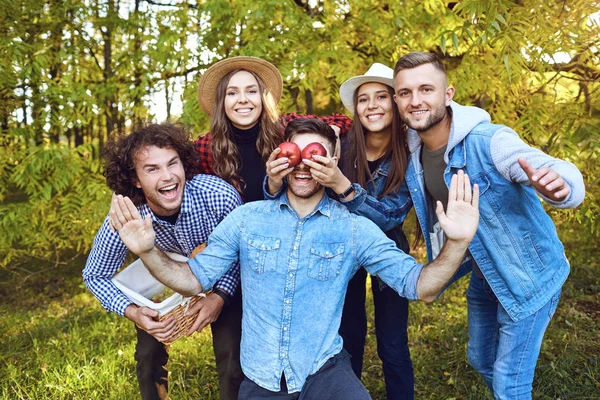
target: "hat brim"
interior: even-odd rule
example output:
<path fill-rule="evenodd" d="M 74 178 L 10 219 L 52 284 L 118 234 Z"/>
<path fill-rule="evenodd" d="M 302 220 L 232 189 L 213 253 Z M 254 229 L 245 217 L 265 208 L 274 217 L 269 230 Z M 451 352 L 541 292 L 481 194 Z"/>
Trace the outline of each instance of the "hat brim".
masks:
<path fill-rule="evenodd" d="M 340 97 L 345 108 L 352 114 L 354 114 L 354 102 L 353 100 L 355 91 L 363 84 L 372 82 L 381 83 L 390 87 L 393 89 L 393 79 L 375 76 L 367 76 L 361 75 L 349 79 L 343 83 L 340 87 Z"/>
<path fill-rule="evenodd" d="M 241 56 L 224 59 L 218 62 L 207 69 L 200 79 L 198 87 L 198 100 L 201 107 L 209 116 L 213 113 L 216 96 L 216 90 L 218 85 L 225 75 L 232 71 L 239 69 L 253 72 L 258 75 L 273 97 L 277 104 L 282 96 L 283 83 L 281 75 L 278 69 L 272 64 L 262 59 L 255 57 Z"/>

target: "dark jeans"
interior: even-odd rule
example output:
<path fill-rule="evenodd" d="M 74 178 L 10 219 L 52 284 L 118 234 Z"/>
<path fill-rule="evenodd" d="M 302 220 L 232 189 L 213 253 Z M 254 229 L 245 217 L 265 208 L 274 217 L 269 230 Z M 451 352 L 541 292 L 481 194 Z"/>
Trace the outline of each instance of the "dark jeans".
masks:
<path fill-rule="evenodd" d="M 392 288 L 387 286 L 381 291 L 378 279 L 372 278 L 372 289 L 375 308 L 375 326 L 377 341 L 377 351 L 382 362 L 388 400 L 405 399 L 414 399 L 414 374 L 409 350 L 407 329 L 408 321 L 408 300 L 398 295 Z M 339 332 L 343 339 L 345 348 L 351 356 L 352 369 L 360 379 L 361 375 L 367 328 L 367 322 L 365 306 L 366 286 L 365 288 L 367 272 L 361 268 L 350 281 L 346 295 L 341 324 Z"/>
<path fill-rule="evenodd" d="M 364 386 L 352 371 L 349 360 L 348 354 L 343 350 L 341 352 L 327 361 L 316 373 L 309 376 L 300 392 L 289 394 L 285 388 L 278 392 L 270 391 L 261 387 L 247 378 L 242 383 L 239 394 L 239 400 L 256 400 L 267 399 L 290 400 L 366 400 L 371 398 Z"/>
<path fill-rule="evenodd" d="M 240 365 L 239 354 L 241 335 L 241 291 L 238 290 L 231 303 L 224 307 L 218 319 L 211 326 L 213 337 L 213 346 L 219 379 L 220 400 L 233 400 L 237 399 L 239 387 L 244 378 Z M 168 391 L 167 369 L 168 355 L 164 345 L 152 336 L 136 326 L 138 340 L 136 346 L 135 359 L 137 363 L 136 370 L 141 395 L 143 400 L 156 400 L 165 398 Z"/>

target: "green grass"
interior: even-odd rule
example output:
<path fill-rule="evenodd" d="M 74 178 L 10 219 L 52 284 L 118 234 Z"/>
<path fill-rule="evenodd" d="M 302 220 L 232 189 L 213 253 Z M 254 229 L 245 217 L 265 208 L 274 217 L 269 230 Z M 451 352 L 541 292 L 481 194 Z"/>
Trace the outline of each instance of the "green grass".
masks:
<path fill-rule="evenodd" d="M 133 357 L 135 336 L 132 324 L 123 318 L 104 312 L 98 302 L 83 286 L 80 275 L 85 260 L 80 257 L 67 265 L 55 266 L 31 262 L 18 268 L 0 271 L 0 336 L 0 395 L 2 399 L 126 399 L 139 398 Z M 591 399 L 600 397 L 600 339 L 599 335 L 600 301 L 597 296 L 600 285 L 595 244 L 571 245 L 567 243 L 573 268 L 572 274 L 564 288 L 563 297 L 544 341 L 534 384 L 534 399 Z M 465 293 L 467 281 L 463 279 L 436 302 L 431 304 L 411 303 L 410 328 L 411 352 L 415 370 L 417 399 L 483 399 L 490 398 L 484 383 L 466 362 L 467 337 Z M 175 399 L 218 399 L 218 388 L 209 330 L 178 342 L 171 347 L 170 376 L 171 396 Z M 364 367 L 364 381 L 374 399 L 385 399 L 384 381 L 376 352 L 371 302 L 370 321 Z"/>

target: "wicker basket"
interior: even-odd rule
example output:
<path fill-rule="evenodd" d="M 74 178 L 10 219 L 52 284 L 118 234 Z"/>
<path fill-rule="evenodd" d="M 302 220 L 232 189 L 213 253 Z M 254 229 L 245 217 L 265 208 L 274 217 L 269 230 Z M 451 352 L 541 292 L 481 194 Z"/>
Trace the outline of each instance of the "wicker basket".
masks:
<path fill-rule="evenodd" d="M 176 322 L 176 328 L 173 334 L 168 339 L 161 341 L 166 345 L 170 345 L 178 339 L 186 335 L 187 332 L 193 324 L 197 316 L 197 314 L 186 316 L 184 313 L 204 296 L 195 296 L 190 298 L 186 298 L 183 303 L 180 304 L 167 313 L 159 317 L 158 320 L 160 322 L 170 317 L 174 318 Z"/>
<path fill-rule="evenodd" d="M 139 306 L 145 306 L 157 310 L 159 313 L 158 321 L 162 321 L 172 316 L 176 321 L 176 329 L 173 335 L 163 342 L 168 345 L 185 335 L 195 320 L 197 315 L 184 316 L 188 308 L 192 306 L 201 298 L 206 296 L 204 292 L 192 297 L 184 297 L 180 294 L 176 293 L 159 303 L 156 303 L 151 300 L 154 296 L 161 294 L 167 287 L 153 277 L 139 258 L 117 274 L 113 276 L 112 281 L 132 302 Z M 177 261 L 186 261 L 187 258 L 177 254 L 169 254 L 169 256 Z"/>

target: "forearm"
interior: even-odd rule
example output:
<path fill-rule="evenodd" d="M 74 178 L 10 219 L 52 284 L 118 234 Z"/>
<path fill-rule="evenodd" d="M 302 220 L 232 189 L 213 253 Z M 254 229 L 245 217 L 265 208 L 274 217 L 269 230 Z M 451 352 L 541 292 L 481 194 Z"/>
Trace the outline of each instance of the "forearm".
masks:
<path fill-rule="evenodd" d="M 150 251 L 140 254 L 140 257 L 148 269 L 155 278 L 168 287 L 185 296 L 194 296 L 202 291 L 202 286 L 191 271 L 187 263 L 173 260 L 155 246 Z"/>
<path fill-rule="evenodd" d="M 504 128 L 493 135 L 490 145 L 490 151 L 494 165 L 503 177 L 509 181 L 530 186 L 531 184 L 527 175 L 519 165 L 517 160 L 521 157 L 527 160 L 536 170 L 544 167 L 552 169 L 561 176 L 569 187 L 570 191 L 569 195 L 564 199 L 560 201 L 556 201 L 542 196 L 544 200 L 554 207 L 559 208 L 573 208 L 578 206 L 583 200 L 585 196 L 585 187 L 581 173 L 575 165 L 569 162 L 555 158 L 545 153 L 540 150 L 529 146 L 519 138 L 517 134 L 508 128 Z"/>
<path fill-rule="evenodd" d="M 451 279 L 464 259 L 468 248 L 468 243 L 464 242 L 457 242 L 452 240 L 448 240 L 435 260 L 425 266 L 422 270 L 417 283 L 417 291 L 419 300 L 430 302 L 434 300 L 437 295 Z"/>
<path fill-rule="evenodd" d="M 348 199 L 342 199 L 341 203 L 348 208 L 349 211 L 365 217 L 374 222 L 379 228 L 385 232 L 393 229 L 402 224 L 408 213 L 412 207 L 412 201 L 408 192 L 408 188 L 403 186 L 400 190 L 382 198 L 378 199 L 368 194 L 366 190 L 357 184 L 354 184 L 355 190 L 352 197 Z"/>

